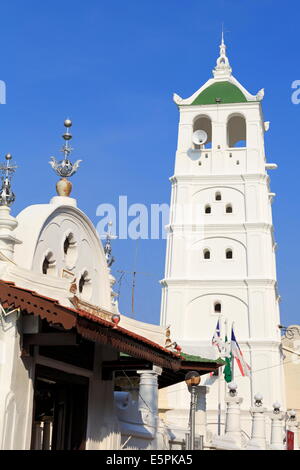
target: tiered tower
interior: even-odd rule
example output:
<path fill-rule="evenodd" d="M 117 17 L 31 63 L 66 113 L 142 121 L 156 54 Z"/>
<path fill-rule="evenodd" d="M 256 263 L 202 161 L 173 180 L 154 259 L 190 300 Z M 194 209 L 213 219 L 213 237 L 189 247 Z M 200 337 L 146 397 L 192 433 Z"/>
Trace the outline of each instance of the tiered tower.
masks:
<path fill-rule="evenodd" d="M 244 400 L 245 419 L 254 394 L 259 391 L 264 397 L 264 405 L 270 408 L 275 399 L 284 405 L 283 374 L 281 365 L 279 319 L 279 298 L 277 290 L 275 256 L 276 244 L 274 240 L 271 205 L 274 195 L 271 191 L 267 171 L 278 166 L 266 162 L 264 142 L 264 133 L 269 129 L 269 122 L 264 122 L 261 103 L 265 90 L 260 90 L 254 97 L 233 77 L 222 36 L 219 57 L 211 78 L 189 98 L 183 99 L 175 94 L 173 98 L 179 109 L 180 118 L 174 177 L 172 177 L 171 215 L 168 230 L 165 277 L 162 283 L 163 289 L 161 315 L 161 325 L 172 325 L 172 335 L 185 351 L 207 357 L 219 315 L 223 325 L 228 318 L 229 329 L 234 321 L 236 337 L 252 370 L 252 378 L 242 377 L 236 366 L 234 379 Z M 185 385 L 181 384 L 168 389 L 166 397 L 167 419 L 182 428 L 187 425 L 189 400 Z M 216 415 L 218 400 L 216 377 L 206 377 L 201 383 L 210 386 L 208 397 L 209 420 L 211 425 L 217 422 Z M 196 130 L 206 131 L 207 139 L 203 146 L 192 138 Z M 224 388 L 222 384 L 222 398 L 224 398 Z"/>

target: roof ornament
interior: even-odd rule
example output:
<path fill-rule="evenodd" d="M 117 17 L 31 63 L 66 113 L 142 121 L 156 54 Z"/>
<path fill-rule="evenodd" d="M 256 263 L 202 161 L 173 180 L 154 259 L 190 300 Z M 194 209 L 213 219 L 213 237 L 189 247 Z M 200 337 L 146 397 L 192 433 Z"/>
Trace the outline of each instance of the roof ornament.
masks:
<path fill-rule="evenodd" d="M 0 165 L 0 171 L 2 174 L 1 178 L 2 180 L 2 184 L 0 190 L 0 206 L 5 206 L 10 207 L 15 200 L 15 195 L 12 190 L 11 185 L 11 181 L 13 174 L 16 170 L 17 166 L 12 163 L 12 155 L 8 153 L 5 157 L 6 163 Z"/>
<path fill-rule="evenodd" d="M 230 66 L 228 58 L 226 54 L 226 46 L 224 42 L 224 31 L 222 26 L 222 30 L 221 43 L 219 47 L 220 49 L 220 54 L 217 60 L 216 65 L 216 66 L 213 71 L 213 74 L 215 78 L 228 78 L 231 76 L 232 70 Z"/>
<path fill-rule="evenodd" d="M 73 164 L 69 159 L 73 149 L 70 145 L 70 142 L 72 138 L 72 134 L 70 133 L 70 129 L 72 126 L 72 121 L 69 119 L 65 119 L 64 124 L 66 130 L 62 137 L 65 142 L 61 150 L 64 155 L 64 159 L 57 161 L 55 157 L 52 156 L 49 163 L 57 175 L 61 177 L 56 186 L 56 189 L 59 196 L 69 197 L 72 190 L 72 184 L 67 178 L 73 176 L 77 171 L 82 160 L 78 160 Z"/>
<path fill-rule="evenodd" d="M 262 101 L 264 97 L 265 92 L 263 87 L 262 89 L 260 89 L 256 95 L 256 100 L 258 101 Z"/>
<path fill-rule="evenodd" d="M 111 240 L 116 239 L 116 236 L 112 235 L 112 224 L 111 220 L 108 224 L 109 228 L 107 233 L 106 234 L 106 241 L 104 247 L 104 251 L 108 267 L 111 268 L 112 264 L 115 262 L 115 258 L 112 254 L 112 251 Z"/>

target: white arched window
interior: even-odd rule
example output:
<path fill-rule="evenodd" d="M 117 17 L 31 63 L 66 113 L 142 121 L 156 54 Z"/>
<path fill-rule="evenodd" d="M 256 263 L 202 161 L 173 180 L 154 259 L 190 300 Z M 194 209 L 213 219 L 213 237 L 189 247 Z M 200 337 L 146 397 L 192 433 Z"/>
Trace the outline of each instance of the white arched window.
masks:
<path fill-rule="evenodd" d="M 222 307 L 220 302 L 218 301 L 214 303 L 214 312 L 217 313 L 221 313 L 222 311 Z"/>
<path fill-rule="evenodd" d="M 204 249 L 203 251 L 203 255 L 204 259 L 208 260 L 209 259 L 211 258 L 211 254 L 209 249 Z"/>
<path fill-rule="evenodd" d="M 229 249 L 226 249 L 226 254 L 225 252 L 226 256 L 226 259 L 233 259 L 233 250 L 231 248 L 227 248 Z"/>
<path fill-rule="evenodd" d="M 209 204 L 205 206 L 205 214 L 211 214 L 211 207 Z"/>
<path fill-rule="evenodd" d="M 246 147 L 246 122 L 245 118 L 241 115 L 233 115 L 228 119 L 227 126 L 227 142 L 229 148 L 240 147 Z"/>
<path fill-rule="evenodd" d="M 231 204 L 227 204 L 226 207 L 226 213 L 228 214 L 233 212 L 233 209 Z"/>

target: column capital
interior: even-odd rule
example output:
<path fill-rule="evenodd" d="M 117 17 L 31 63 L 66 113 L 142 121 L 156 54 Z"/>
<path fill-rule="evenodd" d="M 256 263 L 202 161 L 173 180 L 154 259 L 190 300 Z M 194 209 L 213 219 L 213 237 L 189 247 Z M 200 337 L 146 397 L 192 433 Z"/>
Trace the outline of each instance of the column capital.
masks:
<path fill-rule="evenodd" d="M 160 376 L 162 374 L 163 370 L 161 367 L 155 365 L 154 364 L 152 368 L 153 372 L 154 372 L 158 375 Z"/>
<path fill-rule="evenodd" d="M 263 407 L 254 407 L 256 406 L 250 408 L 251 415 L 252 414 L 265 414 L 263 413 L 267 412 L 267 408 Z"/>
<path fill-rule="evenodd" d="M 156 368 L 157 369 L 147 370 L 148 369 L 142 370 L 137 370 L 136 373 L 140 375 L 151 377 L 151 376 L 153 377 L 157 376 L 156 377 L 162 374 L 162 370 L 161 368 L 157 366 L 152 366 Z"/>
<path fill-rule="evenodd" d="M 271 420 L 276 421 L 282 421 L 284 418 L 284 413 L 282 412 L 278 412 L 280 413 L 272 413 L 271 417 L 270 415 Z"/>
<path fill-rule="evenodd" d="M 243 402 L 243 398 L 241 397 L 235 396 L 233 397 L 229 395 L 227 395 L 226 399 L 226 403 L 230 404 L 234 404 L 239 405 Z"/>

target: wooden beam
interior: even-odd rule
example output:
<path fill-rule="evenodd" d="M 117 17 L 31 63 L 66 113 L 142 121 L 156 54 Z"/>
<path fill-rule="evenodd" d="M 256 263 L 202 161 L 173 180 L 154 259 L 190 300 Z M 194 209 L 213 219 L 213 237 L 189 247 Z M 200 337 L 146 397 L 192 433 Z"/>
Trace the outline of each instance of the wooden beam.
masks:
<path fill-rule="evenodd" d="M 201 363 L 201 365 L 197 365 L 193 363 L 189 363 L 183 362 L 181 364 L 181 370 L 189 370 L 204 371 L 208 371 L 208 372 L 216 370 L 216 369 L 221 366 L 217 364 L 205 363 Z"/>
<path fill-rule="evenodd" d="M 24 349 L 28 349 L 31 346 L 73 346 L 78 345 L 77 336 L 75 333 L 39 333 L 35 334 L 23 334 L 23 345 Z"/>
<path fill-rule="evenodd" d="M 117 361 L 105 361 L 101 364 L 103 368 L 108 368 L 114 370 L 137 370 L 140 368 L 144 369 L 145 368 L 150 369 L 148 368 L 152 368 L 152 363 L 142 360 L 126 361 L 128 360 L 121 360 Z"/>
<path fill-rule="evenodd" d="M 127 371 L 146 370 L 152 369 L 152 363 L 147 361 L 135 359 L 133 361 L 129 360 L 107 361 L 102 362 L 102 380 L 111 380 L 113 372 L 123 371 Z"/>

